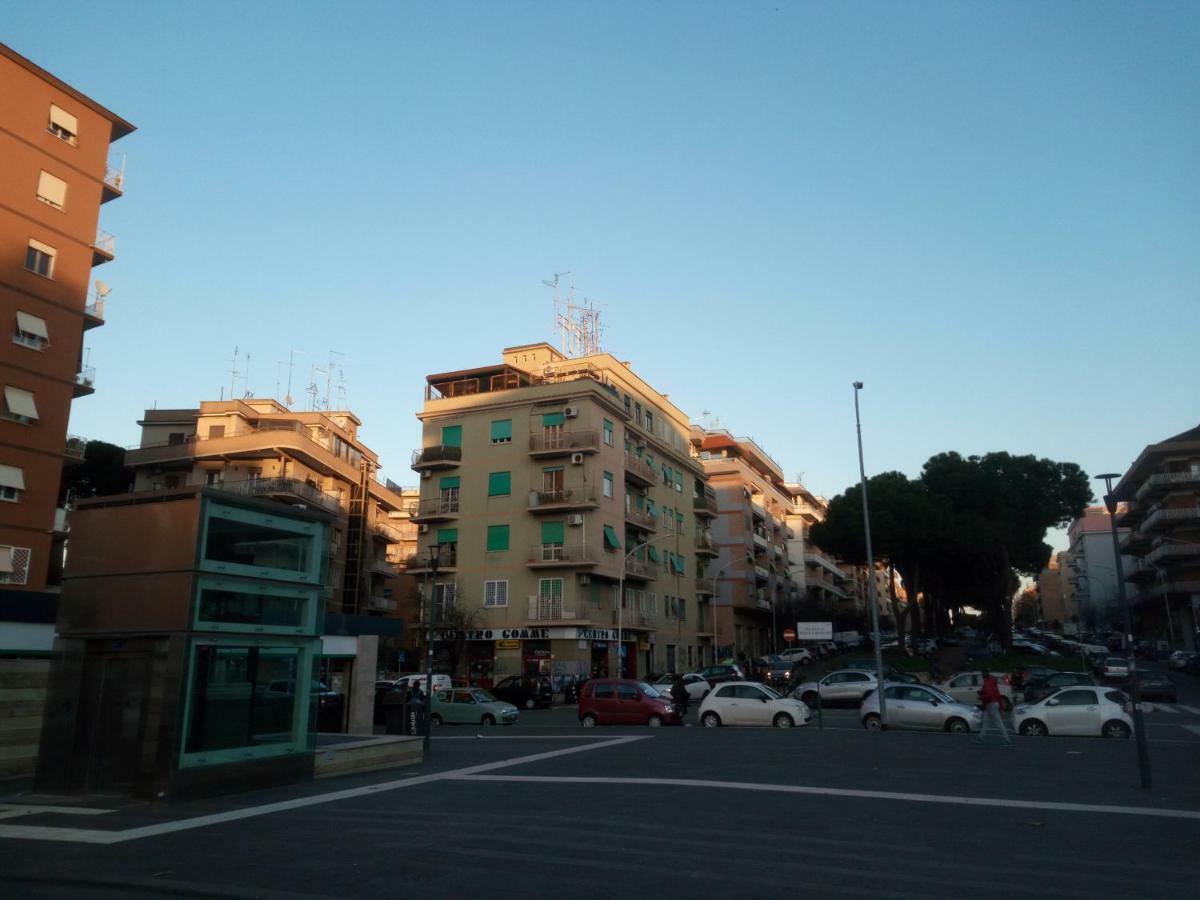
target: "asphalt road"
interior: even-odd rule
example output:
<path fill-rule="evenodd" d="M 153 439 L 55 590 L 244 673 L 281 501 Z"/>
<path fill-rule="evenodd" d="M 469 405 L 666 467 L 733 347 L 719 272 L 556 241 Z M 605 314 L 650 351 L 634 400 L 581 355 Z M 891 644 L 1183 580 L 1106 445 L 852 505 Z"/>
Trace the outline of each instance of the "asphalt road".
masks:
<path fill-rule="evenodd" d="M 1166 738 L 1151 745 L 1154 789 L 1139 789 L 1133 741 L 1067 738 L 1019 739 L 1012 750 L 976 746 L 968 737 L 904 732 L 870 733 L 854 725 L 852 712 L 831 714 L 827 729 L 579 729 L 570 709 L 530 713 L 514 728 L 446 727 L 438 731 L 430 758 L 421 766 L 169 807 L 132 806 L 88 818 L 43 813 L 0 822 L 82 829 L 55 840 L 11 839 L 0 826 L 0 891 L 6 897 L 126 897 L 171 896 L 269 897 L 739 896 L 768 894 L 895 897 L 1192 897 L 1200 877 L 1200 743 Z"/>

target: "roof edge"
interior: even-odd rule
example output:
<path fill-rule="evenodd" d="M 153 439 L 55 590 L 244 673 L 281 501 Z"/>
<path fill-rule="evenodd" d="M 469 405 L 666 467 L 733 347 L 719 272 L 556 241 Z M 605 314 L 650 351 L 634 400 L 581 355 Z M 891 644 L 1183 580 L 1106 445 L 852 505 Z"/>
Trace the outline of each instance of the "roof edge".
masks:
<path fill-rule="evenodd" d="M 114 142 L 136 130 L 136 126 L 131 123 L 22 55 L 0 41 L 0 54 L 40 78 L 46 81 L 110 121 L 112 128 L 110 143 Z"/>

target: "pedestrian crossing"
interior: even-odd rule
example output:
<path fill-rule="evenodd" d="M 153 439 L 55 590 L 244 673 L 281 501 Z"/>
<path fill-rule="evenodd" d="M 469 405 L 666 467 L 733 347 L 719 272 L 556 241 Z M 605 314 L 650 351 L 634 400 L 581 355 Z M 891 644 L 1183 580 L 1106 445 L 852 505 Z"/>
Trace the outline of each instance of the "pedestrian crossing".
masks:
<path fill-rule="evenodd" d="M 1179 704 L 1168 704 L 1155 702 L 1152 705 L 1154 712 L 1161 712 L 1172 715 L 1185 714 L 1200 716 L 1200 709 L 1194 706 Z"/>

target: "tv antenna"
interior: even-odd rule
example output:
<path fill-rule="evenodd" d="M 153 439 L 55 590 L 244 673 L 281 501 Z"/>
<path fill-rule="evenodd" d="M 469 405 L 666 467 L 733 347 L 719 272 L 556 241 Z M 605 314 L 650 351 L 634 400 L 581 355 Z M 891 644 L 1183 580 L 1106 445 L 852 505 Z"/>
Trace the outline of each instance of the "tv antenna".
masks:
<path fill-rule="evenodd" d="M 565 298 L 559 293 L 559 281 L 562 276 L 572 274 L 568 272 L 556 272 L 552 280 L 542 280 L 543 284 L 554 289 L 555 327 L 559 335 L 559 348 L 567 358 L 584 357 L 600 353 L 603 327 L 601 321 L 601 310 L 595 307 L 590 299 L 586 298 L 581 302 L 575 302 L 575 284 L 571 285 Z"/>

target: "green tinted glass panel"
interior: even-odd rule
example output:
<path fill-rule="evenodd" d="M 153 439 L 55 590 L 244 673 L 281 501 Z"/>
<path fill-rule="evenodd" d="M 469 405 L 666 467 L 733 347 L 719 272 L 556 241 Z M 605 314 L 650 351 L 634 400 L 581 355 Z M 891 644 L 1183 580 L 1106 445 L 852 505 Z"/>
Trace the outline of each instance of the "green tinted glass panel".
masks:
<path fill-rule="evenodd" d="M 503 496 L 511 494 L 511 471 L 489 473 L 488 496 Z"/>
<path fill-rule="evenodd" d="M 604 525 L 604 540 L 606 547 L 613 549 L 621 549 L 621 544 L 615 531 L 612 526 Z"/>
<path fill-rule="evenodd" d="M 563 522 L 543 522 L 541 525 L 541 541 L 544 544 L 557 543 L 564 543 L 565 539 L 565 526 Z"/>
<path fill-rule="evenodd" d="M 507 441 L 511 441 L 512 437 L 512 419 L 492 421 L 490 424 L 490 440 L 494 442 Z"/>
<path fill-rule="evenodd" d="M 487 551 L 504 551 L 509 549 L 509 525 L 493 525 L 488 527 L 487 532 Z"/>
<path fill-rule="evenodd" d="M 446 528 L 444 529 L 439 529 L 437 533 L 437 543 L 442 544 L 453 544 L 458 542 L 458 535 L 457 528 Z"/>
<path fill-rule="evenodd" d="M 460 476 L 448 476 L 440 478 L 439 482 L 439 489 L 443 490 L 460 487 Z"/>
<path fill-rule="evenodd" d="M 543 427 L 550 427 L 563 425 L 565 422 L 565 416 L 563 412 L 556 412 L 543 414 L 542 419 Z"/>
<path fill-rule="evenodd" d="M 455 425 L 453 426 L 443 426 L 442 431 L 442 444 L 448 446 L 461 447 L 462 443 L 462 425 Z"/>

